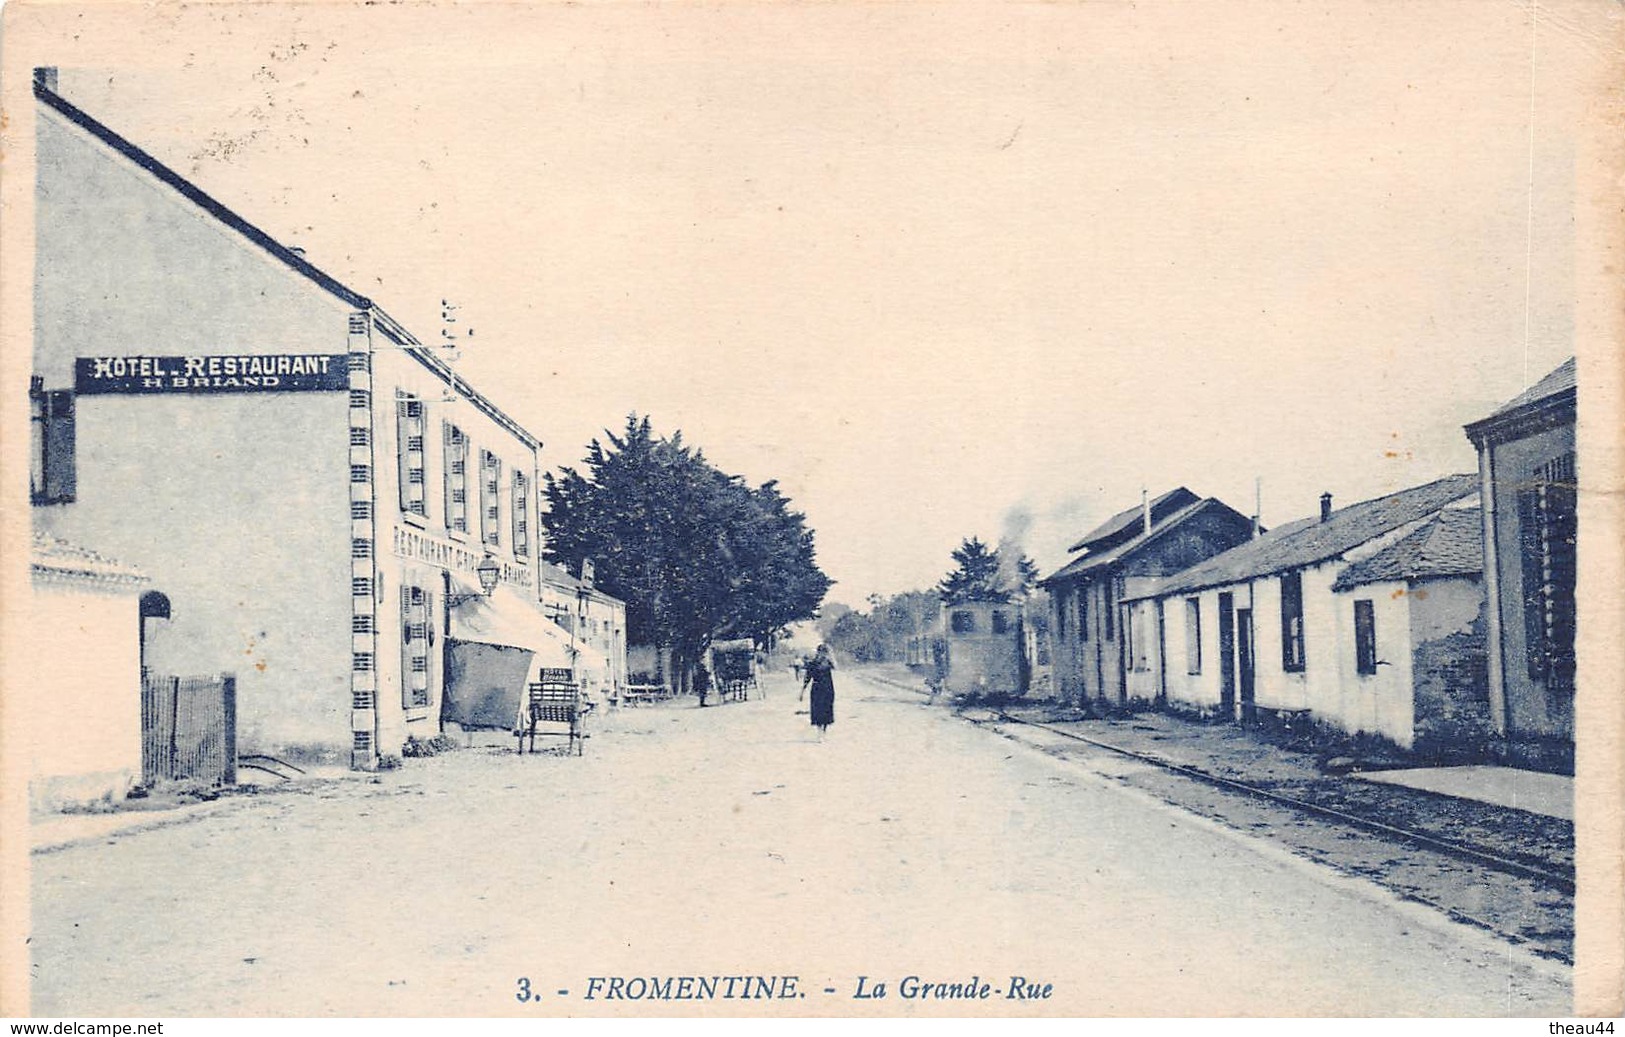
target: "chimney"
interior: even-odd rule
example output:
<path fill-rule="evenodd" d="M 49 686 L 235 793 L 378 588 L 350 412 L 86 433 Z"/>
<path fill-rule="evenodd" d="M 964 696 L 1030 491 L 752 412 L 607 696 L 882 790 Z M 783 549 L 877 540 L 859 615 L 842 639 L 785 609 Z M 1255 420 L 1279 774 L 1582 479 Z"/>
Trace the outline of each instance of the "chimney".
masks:
<path fill-rule="evenodd" d="M 1320 500 L 1320 521 L 1324 522 L 1328 521 L 1332 513 L 1332 504 L 1333 498 L 1331 493 L 1327 492 L 1321 495 Z"/>
<path fill-rule="evenodd" d="M 55 94 L 58 89 L 58 69 L 53 66 L 43 66 L 34 68 L 34 84 L 36 89 L 42 89 Z"/>
<path fill-rule="evenodd" d="M 1255 507 L 1251 517 L 1252 521 L 1251 537 L 1256 539 L 1260 535 L 1261 527 L 1261 476 L 1255 478 Z"/>
<path fill-rule="evenodd" d="M 1151 509 L 1147 489 L 1142 486 L 1142 531 L 1146 536 L 1150 533 L 1152 524 Z"/>

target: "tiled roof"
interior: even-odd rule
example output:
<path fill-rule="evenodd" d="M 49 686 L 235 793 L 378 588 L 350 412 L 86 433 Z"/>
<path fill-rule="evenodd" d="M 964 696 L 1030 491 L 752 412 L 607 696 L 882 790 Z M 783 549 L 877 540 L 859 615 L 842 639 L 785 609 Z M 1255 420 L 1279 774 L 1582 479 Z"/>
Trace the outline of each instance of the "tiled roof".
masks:
<path fill-rule="evenodd" d="M 1112 565 L 1158 539 L 1165 533 L 1175 528 L 1210 506 L 1227 507 L 1216 499 L 1211 498 L 1196 500 L 1154 524 L 1148 533 L 1142 533 L 1101 552 L 1092 552 L 1075 559 L 1040 583 L 1047 585 L 1053 581 L 1065 579 Z M 1137 519 L 1140 509 L 1135 509 Z"/>
<path fill-rule="evenodd" d="M 406 329 L 365 296 L 350 289 L 159 161 L 153 156 L 56 93 L 36 69 L 34 93 L 38 100 L 201 208 L 207 214 L 266 252 L 269 256 L 353 309 L 369 311 L 380 331 L 467 398 L 481 411 L 531 446 L 540 446 L 539 440 L 493 402 L 466 383 Z"/>
<path fill-rule="evenodd" d="M 1479 476 L 1464 473 L 1333 511 L 1326 521 L 1311 517 L 1292 522 L 1175 575 L 1147 597 L 1190 591 L 1275 574 L 1330 559 L 1377 537 L 1423 518 L 1479 490 Z"/>
<path fill-rule="evenodd" d="M 1143 522 L 1143 507 L 1136 506 L 1117 513 L 1068 548 L 1069 552 L 1079 551 L 1088 546 L 1121 534 L 1134 524 Z M 1195 493 L 1184 487 L 1178 487 L 1151 500 L 1150 505 L 1154 523 L 1173 512 L 1186 507 L 1200 499 Z"/>
<path fill-rule="evenodd" d="M 1571 357 L 1561 365 L 1525 391 L 1493 412 L 1489 417 L 1501 416 L 1569 390 L 1575 389 L 1577 384 L 1577 368 L 1576 359 Z"/>
<path fill-rule="evenodd" d="M 1339 591 L 1374 582 L 1476 574 L 1483 570 L 1482 519 L 1480 508 L 1447 508 L 1424 526 L 1373 555 L 1343 569 L 1332 589 Z"/>
<path fill-rule="evenodd" d="M 30 563 L 32 572 L 45 576 L 62 576 L 100 582 L 136 584 L 148 582 L 148 578 L 139 570 L 109 558 L 90 549 L 35 531 L 32 539 Z"/>

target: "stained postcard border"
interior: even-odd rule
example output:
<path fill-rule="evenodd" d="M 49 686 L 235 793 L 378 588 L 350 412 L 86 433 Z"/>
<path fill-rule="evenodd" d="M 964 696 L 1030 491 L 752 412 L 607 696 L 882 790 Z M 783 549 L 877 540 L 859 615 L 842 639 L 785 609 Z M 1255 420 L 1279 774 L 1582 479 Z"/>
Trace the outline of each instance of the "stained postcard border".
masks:
<path fill-rule="evenodd" d="M 1618 7 L 1600 3 L 1543 4 L 1565 15 L 1571 31 L 1592 34 L 1607 50 L 1606 73 L 1585 88 L 1586 123 L 1576 127 L 1575 336 L 1579 361 L 1580 465 L 1582 472 L 1579 673 L 1577 740 L 1577 905 L 1575 1015 L 1620 1015 L 1625 977 L 1625 787 L 1625 616 L 1620 588 L 1625 586 L 1622 513 L 1625 509 L 1625 277 L 1625 109 L 1620 84 L 1625 82 L 1625 55 Z M 0 689 L 15 688 L 25 677 L 25 648 L 14 641 L 18 604 L 26 599 L 30 507 L 26 495 L 26 386 L 31 350 L 32 219 L 32 107 L 29 72 L 35 64 L 105 67 L 142 64 L 142 40 L 173 31 L 175 23 L 163 10 L 130 3 L 83 4 L 16 1 L 5 8 L 3 49 L 0 53 L 0 199 L 7 217 L 0 225 L 0 434 L 0 505 L 4 534 L 0 585 Z M 14 697 L 0 694 L 0 999 L 0 1015 L 27 1015 L 28 894 L 27 784 Z M 230 32 L 255 33 L 253 22 L 237 17 Z M 250 5 L 212 4 L 222 12 Z"/>

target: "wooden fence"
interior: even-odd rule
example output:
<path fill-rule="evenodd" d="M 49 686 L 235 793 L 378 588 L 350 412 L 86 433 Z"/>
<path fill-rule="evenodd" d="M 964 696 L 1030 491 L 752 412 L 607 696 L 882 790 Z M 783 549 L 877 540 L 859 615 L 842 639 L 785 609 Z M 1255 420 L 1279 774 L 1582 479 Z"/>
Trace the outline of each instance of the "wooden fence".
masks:
<path fill-rule="evenodd" d="M 212 785 L 236 783 L 236 681 L 230 674 L 190 677 L 147 674 L 142 681 L 142 750 L 143 784 L 150 785 L 162 780 L 190 780 Z"/>

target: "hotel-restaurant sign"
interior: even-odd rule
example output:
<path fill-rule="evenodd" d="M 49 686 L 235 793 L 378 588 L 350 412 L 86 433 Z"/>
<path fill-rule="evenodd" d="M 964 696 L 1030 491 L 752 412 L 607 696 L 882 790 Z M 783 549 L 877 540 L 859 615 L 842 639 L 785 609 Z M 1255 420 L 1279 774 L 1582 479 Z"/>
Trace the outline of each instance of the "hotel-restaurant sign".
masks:
<path fill-rule="evenodd" d="M 263 354 L 255 355 L 112 356 L 75 358 L 75 392 L 79 394 L 116 394 L 313 391 L 345 390 L 348 386 L 348 370 L 346 354 Z"/>

